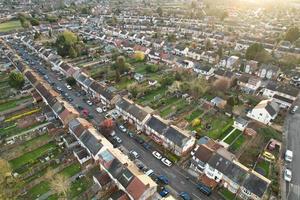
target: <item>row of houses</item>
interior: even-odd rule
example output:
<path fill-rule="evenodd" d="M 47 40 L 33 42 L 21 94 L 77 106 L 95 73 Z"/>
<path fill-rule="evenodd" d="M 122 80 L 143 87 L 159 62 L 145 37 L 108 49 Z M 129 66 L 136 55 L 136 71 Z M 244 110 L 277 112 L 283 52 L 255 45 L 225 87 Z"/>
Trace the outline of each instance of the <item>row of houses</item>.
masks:
<path fill-rule="evenodd" d="M 119 150 L 114 148 L 112 144 L 102 135 L 87 121 L 81 118 L 75 118 L 69 122 L 68 129 L 74 139 L 64 139 L 68 145 L 72 145 L 68 141 L 73 141 L 72 144 L 76 143 L 81 146 L 74 148 L 73 153 L 82 165 L 86 165 L 90 160 L 91 158 L 100 165 L 100 170 L 96 172 L 93 177 L 95 183 L 99 185 L 101 189 L 108 190 L 116 186 L 119 189 L 112 194 L 112 199 L 142 199 L 140 200 L 148 199 L 153 196 L 157 189 L 157 185 L 150 177 L 139 171 L 133 162 Z"/>
<path fill-rule="evenodd" d="M 195 139 L 188 131 L 182 130 L 175 126 L 170 124 L 169 122 L 163 119 L 159 116 L 154 114 L 152 110 L 142 107 L 129 100 L 125 98 L 121 98 L 116 104 L 116 108 L 120 113 L 122 115 L 123 119 L 136 126 L 137 130 L 142 131 L 152 139 L 152 140 L 161 145 L 165 148 L 170 150 L 179 156 L 186 155 L 193 147 L 195 143 Z"/>
<path fill-rule="evenodd" d="M 59 94 L 54 91 L 49 84 L 44 81 L 34 72 L 22 63 L 22 61 L 13 54 L 8 54 L 9 59 L 14 63 L 18 70 L 24 74 L 26 78 L 41 96 L 45 104 L 49 106 L 65 127 L 68 127 L 69 134 L 64 139 L 66 146 L 73 149 L 73 153 L 74 155 L 82 165 L 88 165 L 89 162 L 95 162 L 99 163 L 99 171 L 94 176 L 94 181 L 102 188 L 109 185 L 116 188 L 116 192 L 112 195 L 112 199 L 137 200 L 135 199 L 144 200 L 149 199 L 157 191 L 157 184 L 149 177 L 140 171 L 130 159 L 119 150 L 113 148 L 112 144 L 87 121 L 85 119 L 79 118 L 79 113 L 67 102 L 62 100 Z"/>
<path fill-rule="evenodd" d="M 202 137 L 199 141 L 195 149 L 191 153 L 192 158 L 191 160 L 190 169 L 195 173 L 200 176 L 200 181 L 207 186 L 213 188 L 217 186 L 222 186 L 226 188 L 231 192 L 237 195 L 242 199 L 247 200 L 258 200 L 263 198 L 269 185 L 271 181 L 253 170 L 248 168 L 240 163 L 237 159 L 234 154 L 231 153 L 221 145 L 213 140 L 207 137 Z"/>

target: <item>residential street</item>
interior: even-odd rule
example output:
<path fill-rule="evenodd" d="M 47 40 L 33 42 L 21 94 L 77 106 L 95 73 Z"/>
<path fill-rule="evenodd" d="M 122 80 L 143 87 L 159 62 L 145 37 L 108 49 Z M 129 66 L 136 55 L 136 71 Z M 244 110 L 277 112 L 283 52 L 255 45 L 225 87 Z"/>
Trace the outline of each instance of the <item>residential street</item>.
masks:
<path fill-rule="evenodd" d="M 154 170 L 155 173 L 159 175 L 163 175 L 167 176 L 170 182 L 170 186 L 178 193 L 185 191 L 192 195 L 194 199 L 203 200 L 208 199 L 212 199 L 216 200 L 221 199 L 213 195 L 208 197 L 199 191 L 196 187 L 196 182 L 190 178 L 188 181 L 186 177 L 192 177 L 180 167 L 175 165 L 171 167 L 167 167 L 160 161 L 155 158 L 151 155 L 152 150 L 147 150 L 143 147 L 137 142 L 131 138 L 126 134 L 120 132 L 120 131 L 116 126 L 116 134 L 123 140 L 122 144 L 128 151 L 135 150 L 141 155 L 140 160 L 150 169 Z M 100 122 L 103 121 L 105 114 L 96 112 L 96 105 L 89 106 L 83 99 L 88 97 L 86 96 L 76 96 L 76 89 L 69 90 L 66 88 L 64 80 L 59 81 L 56 73 L 45 67 L 37 63 L 33 69 L 39 69 L 49 77 L 49 80 L 55 83 L 54 87 L 58 87 L 62 88 L 63 92 L 67 92 L 69 96 L 74 100 L 70 103 L 74 106 L 80 106 L 83 108 L 88 110 L 90 115 L 94 117 L 92 121 L 93 125 L 99 126 Z M 33 61 L 38 59 L 32 55 L 28 54 L 25 50 L 20 49 L 19 52 L 23 59 L 31 60 Z"/>
<path fill-rule="evenodd" d="M 286 186 L 286 199 L 291 200 L 299 200 L 300 198 L 300 175 L 299 171 L 300 165 L 300 153 L 299 155 L 300 149 L 300 110 L 298 110 L 295 114 L 291 115 L 290 113 L 287 117 L 285 126 L 286 148 L 293 151 L 293 159 L 292 163 L 290 163 L 286 164 L 286 167 L 292 170 L 292 179 L 291 183 L 287 183 Z M 296 104 L 300 106 L 300 101 L 298 100 Z"/>

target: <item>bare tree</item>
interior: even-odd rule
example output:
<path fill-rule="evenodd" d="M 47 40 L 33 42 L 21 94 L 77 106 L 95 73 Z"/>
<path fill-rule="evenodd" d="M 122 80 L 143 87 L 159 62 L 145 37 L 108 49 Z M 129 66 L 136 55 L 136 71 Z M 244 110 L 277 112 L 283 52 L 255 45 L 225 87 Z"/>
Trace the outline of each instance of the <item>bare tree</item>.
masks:
<path fill-rule="evenodd" d="M 70 190 L 70 183 L 67 177 L 63 175 L 59 174 L 58 174 L 54 176 L 54 177 L 50 182 L 50 186 L 53 191 L 58 194 L 64 196 L 61 198 L 66 199 L 67 199 L 68 195 L 68 191 Z"/>
<path fill-rule="evenodd" d="M 228 79 L 224 78 L 219 78 L 221 79 L 218 79 L 214 82 L 213 87 L 215 89 L 219 91 L 224 92 L 230 88 L 230 81 Z"/>
<path fill-rule="evenodd" d="M 11 168 L 8 162 L 5 160 L 1 158 L 0 159 L 0 199 L 5 199 L 3 200 L 10 199 L 15 199 L 15 195 L 16 196 L 14 193 L 16 180 L 12 175 L 11 172 L 12 174 Z"/>

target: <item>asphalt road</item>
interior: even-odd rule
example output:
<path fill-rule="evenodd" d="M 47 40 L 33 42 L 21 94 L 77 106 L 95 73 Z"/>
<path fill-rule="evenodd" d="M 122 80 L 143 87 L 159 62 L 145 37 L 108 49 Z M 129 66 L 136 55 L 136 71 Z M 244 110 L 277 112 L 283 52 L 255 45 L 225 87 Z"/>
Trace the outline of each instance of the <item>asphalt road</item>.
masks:
<path fill-rule="evenodd" d="M 187 192 L 191 195 L 193 199 L 200 200 L 204 200 L 213 199 L 217 200 L 222 199 L 213 194 L 212 196 L 208 197 L 199 191 L 196 187 L 196 182 L 191 179 L 187 180 L 186 177 L 190 177 L 190 175 L 180 167 L 176 165 L 171 166 L 173 167 L 168 167 L 162 164 L 161 161 L 153 157 L 151 153 L 153 149 L 151 150 L 147 150 L 140 144 L 131 138 L 126 134 L 119 132 L 121 131 L 116 127 L 116 134 L 123 140 L 122 145 L 127 151 L 134 150 L 138 152 L 141 156 L 139 159 L 150 169 L 154 170 L 155 174 L 161 175 L 165 175 L 169 179 L 170 185 L 177 193 L 183 192 L 183 191 Z M 58 80 L 58 75 L 50 69 L 41 64 L 42 60 L 36 55 L 29 54 L 24 48 L 18 45 L 18 47 L 17 51 L 22 58 L 30 62 L 34 62 L 34 64 L 29 64 L 29 66 L 42 76 L 45 74 L 49 77 L 49 80 L 55 83 L 54 89 L 58 86 L 62 88 L 63 91 L 68 93 L 68 95 L 73 99 L 70 103 L 75 106 L 79 105 L 84 108 L 88 110 L 90 115 L 93 115 L 94 119 L 91 121 L 94 125 L 98 126 L 104 118 L 105 113 L 100 114 L 95 111 L 97 106 L 95 105 L 90 106 L 83 100 L 88 96 L 81 96 L 79 97 L 75 94 L 82 89 L 76 88 L 71 89 L 73 90 L 68 90 L 65 85 L 66 84 L 64 80 Z M 14 47 L 17 47 L 15 44 Z"/>
<path fill-rule="evenodd" d="M 286 183 L 286 199 L 291 200 L 300 200 L 300 109 L 298 109 L 298 110 L 294 115 L 290 114 L 287 116 L 285 124 L 286 148 L 293 151 L 293 161 L 290 163 L 285 163 L 286 167 L 292 170 L 292 179 L 291 183 Z M 296 105 L 300 106 L 300 100 L 297 100 Z"/>

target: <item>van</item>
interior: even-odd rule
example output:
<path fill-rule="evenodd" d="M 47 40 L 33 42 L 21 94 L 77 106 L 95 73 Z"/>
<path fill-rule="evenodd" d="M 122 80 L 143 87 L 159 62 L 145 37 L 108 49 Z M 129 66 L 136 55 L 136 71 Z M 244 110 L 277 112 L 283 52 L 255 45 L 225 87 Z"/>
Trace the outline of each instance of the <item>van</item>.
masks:
<path fill-rule="evenodd" d="M 153 174 L 154 171 L 151 169 L 149 169 L 145 174 L 145 175 L 150 176 L 152 174 Z"/>
<path fill-rule="evenodd" d="M 211 188 L 201 183 L 198 183 L 196 187 L 204 194 L 208 196 L 210 196 L 212 192 Z"/>
<path fill-rule="evenodd" d="M 290 162 L 292 162 L 293 154 L 294 153 L 290 150 L 286 150 L 285 157 L 285 161 Z"/>

